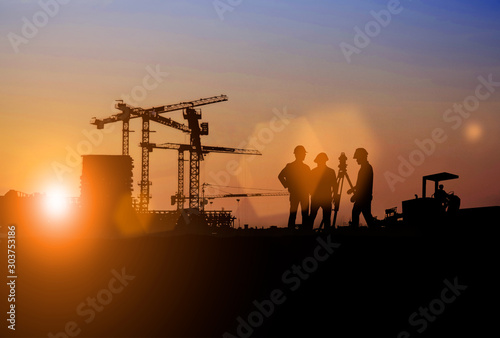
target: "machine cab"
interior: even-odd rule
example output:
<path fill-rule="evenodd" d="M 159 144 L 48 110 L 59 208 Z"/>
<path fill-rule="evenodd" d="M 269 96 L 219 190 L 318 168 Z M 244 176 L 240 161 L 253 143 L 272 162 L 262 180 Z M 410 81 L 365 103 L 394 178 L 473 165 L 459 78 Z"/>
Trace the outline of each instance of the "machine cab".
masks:
<path fill-rule="evenodd" d="M 402 202 L 403 210 L 403 219 L 406 224 L 414 225 L 420 227 L 424 227 L 437 224 L 443 221 L 446 214 L 446 207 L 444 207 L 441 199 L 437 198 L 440 192 L 439 187 L 440 182 L 459 178 L 459 176 L 451 173 L 444 172 L 435 174 L 423 176 L 422 185 L 422 197 Z M 427 181 L 431 181 L 434 182 L 434 197 L 427 197 Z M 456 202 L 454 206 L 458 210 Z M 459 198 L 453 195 L 457 199 Z"/>

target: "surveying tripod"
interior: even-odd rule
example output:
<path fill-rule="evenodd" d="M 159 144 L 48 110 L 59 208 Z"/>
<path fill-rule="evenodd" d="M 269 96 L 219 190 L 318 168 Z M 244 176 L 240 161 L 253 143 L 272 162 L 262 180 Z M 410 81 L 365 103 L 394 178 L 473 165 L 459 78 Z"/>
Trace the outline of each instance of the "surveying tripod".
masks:
<path fill-rule="evenodd" d="M 334 229 L 336 226 L 337 215 L 339 210 L 341 196 L 344 183 L 344 179 L 346 178 L 349 185 L 352 191 L 355 190 L 347 172 L 347 158 L 344 152 L 342 152 L 339 158 L 339 170 L 337 178 L 337 184 L 336 189 L 339 191 L 334 192 L 333 200 L 334 202 L 334 216 L 332 225 Z"/>

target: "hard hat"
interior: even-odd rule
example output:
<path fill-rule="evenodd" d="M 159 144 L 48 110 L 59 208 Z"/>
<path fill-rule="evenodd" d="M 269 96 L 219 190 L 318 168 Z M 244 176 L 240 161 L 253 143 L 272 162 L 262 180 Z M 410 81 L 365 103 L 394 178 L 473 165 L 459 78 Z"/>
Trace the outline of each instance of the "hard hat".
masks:
<path fill-rule="evenodd" d="M 329 160 L 329 159 L 326 153 L 322 152 L 323 153 L 319 153 L 316 157 L 314 161 L 316 163 L 324 163 Z"/>
<path fill-rule="evenodd" d="M 296 146 L 294 150 L 294 154 L 301 153 L 307 153 L 304 147 L 305 146 L 299 145 L 297 146 Z"/>
<path fill-rule="evenodd" d="M 367 153 L 366 149 L 362 148 L 357 148 L 355 151 L 353 158 L 356 159 L 356 158 L 365 157 L 368 155 L 368 151 Z"/>

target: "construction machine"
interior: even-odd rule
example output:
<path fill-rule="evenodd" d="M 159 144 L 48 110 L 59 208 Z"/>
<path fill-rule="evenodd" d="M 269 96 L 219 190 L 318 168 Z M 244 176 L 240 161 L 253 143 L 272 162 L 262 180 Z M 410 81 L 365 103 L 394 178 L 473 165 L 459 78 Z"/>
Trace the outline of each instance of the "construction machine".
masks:
<path fill-rule="evenodd" d="M 406 200 L 402 202 L 402 206 L 403 210 L 402 214 L 398 213 L 396 208 L 387 209 L 385 218 L 380 224 L 388 228 L 394 225 L 401 225 L 419 230 L 422 234 L 429 235 L 440 233 L 448 234 L 452 231 L 468 231 L 474 226 L 482 226 L 494 220 L 500 212 L 500 206 L 491 206 L 475 208 L 460 208 L 461 199 L 453 192 L 444 192 L 441 182 L 460 178 L 460 176 L 446 172 L 443 172 L 434 174 L 423 176 L 422 181 L 422 193 L 420 198 L 416 194 L 414 199 Z M 434 182 L 434 191 L 431 196 L 427 196 L 427 181 Z"/>

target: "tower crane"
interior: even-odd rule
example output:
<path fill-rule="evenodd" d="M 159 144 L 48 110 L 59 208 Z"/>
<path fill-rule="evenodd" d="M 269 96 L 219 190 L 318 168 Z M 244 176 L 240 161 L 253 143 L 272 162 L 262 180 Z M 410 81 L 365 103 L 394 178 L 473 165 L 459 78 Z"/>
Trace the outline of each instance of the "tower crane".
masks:
<path fill-rule="evenodd" d="M 289 192 L 283 191 L 285 192 L 265 193 L 229 193 L 225 194 L 207 195 L 204 196 L 205 199 L 232 198 L 249 197 L 260 197 L 281 196 L 289 196 Z"/>
<path fill-rule="evenodd" d="M 260 197 L 283 196 L 289 196 L 288 191 L 283 191 L 273 190 L 273 192 L 251 193 L 229 193 L 209 195 L 204 195 L 205 187 L 208 186 L 212 186 L 212 184 L 204 183 L 202 186 L 202 202 L 201 204 L 203 208 L 208 202 L 208 200 L 214 199 L 225 198 L 235 198 L 238 203 L 238 210 L 239 208 L 239 204 L 240 198 L 253 197 Z M 257 189 L 260 190 L 270 190 L 268 189 Z M 241 219 L 241 215 L 239 218 L 239 223 Z M 235 217 L 230 220 L 234 221 Z"/>
<path fill-rule="evenodd" d="M 150 196 L 149 190 L 151 183 L 149 179 L 149 152 L 151 152 L 151 147 L 149 147 L 150 121 L 152 121 L 177 129 L 190 134 L 190 143 L 193 148 L 190 152 L 190 163 L 198 167 L 192 169 L 199 171 L 199 161 L 203 159 L 203 154 L 201 150 L 200 135 L 208 135 L 208 123 L 199 123 L 201 116 L 201 112 L 194 109 L 196 107 L 229 100 L 226 95 L 221 95 L 212 97 L 169 105 L 154 107 L 146 109 L 125 104 L 122 100 L 118 100 L 115 106 L 121 112 L 103 119 L 92 118 L 90 123 L 97 126 L 98 129 L 103 129 L 105 124 L 122 121 L 122 155 L 129 155 L 129 123 L 131 119 L 142 117 L 142 140 L 141 144 L 142 150 L 141 181 L 140 180 L 139 212 L 147 212 Z M 183 116 L 188 122 L 188 125 L 183 124 L 162 116 L 159 114 L 175 111 L 184 109 Z"/>
<path fill-rule="evenodd" d="M 154 149 L 163 149 L 178 150 L 178 189 L 176 195 L 172 196 L 172 205 L 177 203 L 177 209 L 181 211 L 184 207 L 184 152 L 189 151 L 191 155 L 190 157 L 189 192 L 189 208 L 201 210 L 203 209 L 203 200 L 200 204 L 199 192 L 200 182 L 199 168 L 200 160 L 203 160 L 203 154 L 213 153 L 211 152 L 220 153 L 252 155 L 262 155 L 259 151 L 255 150 L 213 146 L 200 146 L 197 148 L 192 144 L 187 144 L 165 143 L 161 144 L 149 143 L 147 146 L 150 152 Z M 202 155 L 193 158 L 192 154 L 198 152 Z"/>
<path fill-rule="evenodd" d="M 205 204 L 205 200 L 213 199 L 226 198 L 230 198 L 253 197 L 260 197 L 283 196 L 289 196 L 289 192 L 287 191 L 281 191 L 275 190 L 274 192 L 252 193 L 226 193 L 222 194 L 206 195 L 204 193 L 206 185 L 207 186 L 211 186 L 211 184 L 205 183 L 204 183 L 202 188 L 203 194 L 202 198 L 204 199 L 203 205 Z"/>

